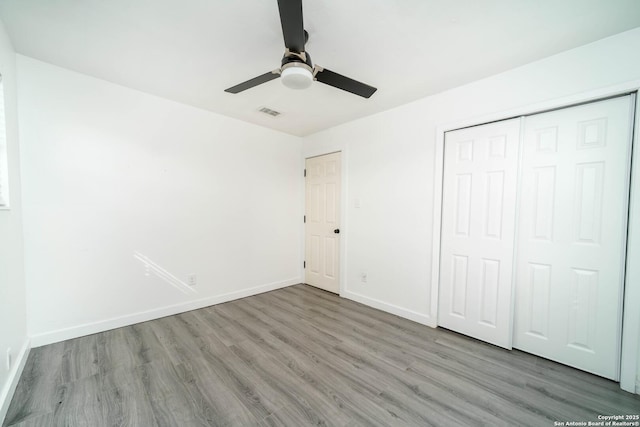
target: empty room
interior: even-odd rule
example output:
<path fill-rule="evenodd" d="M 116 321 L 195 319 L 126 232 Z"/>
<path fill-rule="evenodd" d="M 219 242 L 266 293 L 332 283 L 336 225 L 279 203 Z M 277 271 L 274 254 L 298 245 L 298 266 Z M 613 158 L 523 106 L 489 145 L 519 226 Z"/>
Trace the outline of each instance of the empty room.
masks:
<path fill-rule="evenodd" d="M 640 426 L 640 0 L 351 0 L 155 0 L 0 0 L 0 426 L 31 426 Z"/>

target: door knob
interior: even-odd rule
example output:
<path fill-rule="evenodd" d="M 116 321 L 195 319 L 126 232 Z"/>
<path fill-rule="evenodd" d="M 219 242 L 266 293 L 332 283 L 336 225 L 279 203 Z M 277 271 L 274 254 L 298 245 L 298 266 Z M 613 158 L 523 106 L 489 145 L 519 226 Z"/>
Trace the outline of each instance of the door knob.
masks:
<path fill-rule="evenodd" d="M 340 232 L 340 229 L 334 229 L 334 233 L 337 234 L 341 233 Z"/>

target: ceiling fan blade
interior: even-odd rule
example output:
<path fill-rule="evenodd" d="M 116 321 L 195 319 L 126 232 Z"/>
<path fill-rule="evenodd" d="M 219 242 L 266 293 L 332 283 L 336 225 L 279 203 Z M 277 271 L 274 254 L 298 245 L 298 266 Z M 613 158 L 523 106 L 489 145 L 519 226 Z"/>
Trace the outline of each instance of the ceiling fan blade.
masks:
<path fill-rule="evenodd" d="M 225 92 L 236 94 L 243 91 L 267 82 L 280 77 L 280 73 L 278 69 L 273 71 L 269 72 L 241 83 L 232 87 L 225 89 Z"/>
<path fill-rule="evenodd" d="M 370 86 L 329 70 L 318 67 L 317 68 L 321 70 L 315 75 L 316 80 L 320 82 L 343 90 L 365 98 L 369 98 L 376 92 L 377 88 Z"/>
<path fill-rule="evenodd" d="M 304 51 L 305 39 L 303 24 L 302 0 L 278 0 L 278 4 L 284 40 L 285 47 L 293 52 L 300 53 Z"/>

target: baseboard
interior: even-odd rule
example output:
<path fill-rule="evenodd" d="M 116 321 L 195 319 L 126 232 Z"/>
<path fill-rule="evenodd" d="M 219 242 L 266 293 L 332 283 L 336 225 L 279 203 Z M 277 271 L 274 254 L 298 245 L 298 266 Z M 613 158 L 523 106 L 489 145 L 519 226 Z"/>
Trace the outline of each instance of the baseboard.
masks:
<path fill-rule="evenodd" d="M 298 277 L 283 281 L 271 283 L 229 293 L 164 307 L 105 320 L 85 324 L 30 336 L 32 348 L 79 337 L 93 334 L 134 324 L 181 313 L 255 295 L 290 286 L 300 283 L 301 279 Z"/>
<path fill-rule="evenodd" d="M 341 296 L 380 310 L 414 321 L 421 324 L 435 328 L 437 326 L 435 319 L 428 315 L 410 310 L 372 298 L 367 297 L 350 291 L 343 291 Z"/>
<path fill-rule="evenodd" d="M 13 396 L 26 363 L 31 347 L 30 341 L 28 338 L 23 345 L 16 359 L 7 381 L 0 394 L 0 425 L 3 425 L 6 416 Z"/>

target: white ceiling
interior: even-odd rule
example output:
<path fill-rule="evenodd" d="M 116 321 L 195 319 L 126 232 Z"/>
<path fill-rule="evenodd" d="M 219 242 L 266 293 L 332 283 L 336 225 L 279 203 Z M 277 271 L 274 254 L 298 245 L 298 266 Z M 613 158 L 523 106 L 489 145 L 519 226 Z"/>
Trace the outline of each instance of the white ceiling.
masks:
<path fill-rule="evenodd" d="M 547 56 L 640 26 L 640 0 L 303 0 L 305 27 L 311 36 L 306 47 L 315 63 L 378 88 L 377 92 L 368 100 L 316 82 L 306 91 L 293 91 L 275 80 L 236 95 L 225 93 L 224 89 L 278 67 L 284 50 L 276 0 L 1 0 L 0 16 L 18 53 L 145 92 L 288 133 L 302 136 L 387 109 L 540 59 Z M 256 111 L 263 105 L 283 113 L 275 119 Z"/>

